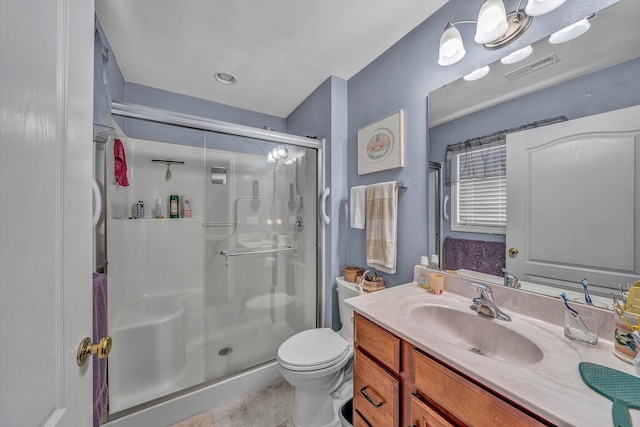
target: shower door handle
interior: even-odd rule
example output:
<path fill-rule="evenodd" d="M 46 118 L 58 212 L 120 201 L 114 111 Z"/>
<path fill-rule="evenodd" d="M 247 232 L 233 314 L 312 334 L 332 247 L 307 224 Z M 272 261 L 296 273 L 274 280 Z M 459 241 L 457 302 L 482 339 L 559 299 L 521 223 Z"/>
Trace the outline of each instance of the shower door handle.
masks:
<path fill-rule="evenodd" d="M 325 188 L 322 194 L 321 205 L 322 217 L 325 225 L 329 225 L 330 223 L 330 217 L 327 215 L 326 210 L 326 199 L 329 197 L 330 193 L 330 188 L 328 187 L 326 188 Z"/>

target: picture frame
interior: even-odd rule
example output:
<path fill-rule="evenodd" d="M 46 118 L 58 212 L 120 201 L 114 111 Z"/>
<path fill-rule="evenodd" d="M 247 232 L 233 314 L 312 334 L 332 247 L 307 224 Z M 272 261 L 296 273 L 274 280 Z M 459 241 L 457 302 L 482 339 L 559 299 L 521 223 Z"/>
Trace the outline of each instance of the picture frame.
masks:
<path fill-rule="evenodd" d="M 381 119 L 358 130 L 357 138 L 358 150 L 358 175 L 362 175 L 397 168 L 404 167 L 404 110 L 399 110 Z"/>

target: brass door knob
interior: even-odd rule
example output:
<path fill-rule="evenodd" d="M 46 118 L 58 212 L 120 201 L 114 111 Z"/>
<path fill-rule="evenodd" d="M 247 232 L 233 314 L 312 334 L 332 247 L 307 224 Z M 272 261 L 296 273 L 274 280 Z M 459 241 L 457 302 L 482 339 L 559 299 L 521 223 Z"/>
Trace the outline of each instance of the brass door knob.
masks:
<path fill-rule="evenodd" d="M 518 248 L 512 247 L 510 248 L 509 248 L 508 252 L 511 257 L 515 257 L 518 253 Z"/>
<path fill-rule="evenodd" d="M 91 338 L 87 337 L 83 338 L 80 343 L 78 348 L 77 355 L 77 362 L 78 366 L 84 365 L 92 354 L 96 354 L 101 359 L 102 359 L 108 356 L 111 350 L 112 346 L 112 338 L 109 336 L 105 336 L 96 344 L 92 344 Z"/>

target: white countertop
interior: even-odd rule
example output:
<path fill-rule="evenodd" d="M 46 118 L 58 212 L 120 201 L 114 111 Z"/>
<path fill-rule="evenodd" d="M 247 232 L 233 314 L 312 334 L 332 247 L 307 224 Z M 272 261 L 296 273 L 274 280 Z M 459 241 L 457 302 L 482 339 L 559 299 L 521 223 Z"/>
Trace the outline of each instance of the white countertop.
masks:
<path fill-rule="evenodd" d="M 441 304 L 460 311 L 469 310 L 470 298 L 447 291 L 451 283 L 445 282 L 445 295 L 434 295 L 412 283 L 398 286 L 346 300 L 355 310 L 398 336 L 515 402 L 559 426 L 612 426 L 611 410 L 612 402 L 589 388 L 582 380 L 578 370 L 578 362 L 590 362 L 607 366 L 633 375 L 633 366 L 618 359 L 613 353 L 613 342 L 600 337 L 597 346 L 581 345 L 565 338 L 562 326 L 521 314 L 510 303 L 503 307 L 493 285 L 497 306 L 513 318 L 510 322 L 494 319 L 489 320 L 516 331 L 538 345 L 544 354 L 543 361 L 531 364 L 520 364 L 496 360 L 470 351 L 454 340 L 446 341 L 429 332 L 434 325 L 419 324 L 408 315 L 412 309 L 425 304 Z M 640 427 L 640 411 L 630 409 L 633 424 Z M 453 282 L 455 277 L 447 276 L 446 281 Z M 531 303 L 541 304 L 539 299 Z"/>

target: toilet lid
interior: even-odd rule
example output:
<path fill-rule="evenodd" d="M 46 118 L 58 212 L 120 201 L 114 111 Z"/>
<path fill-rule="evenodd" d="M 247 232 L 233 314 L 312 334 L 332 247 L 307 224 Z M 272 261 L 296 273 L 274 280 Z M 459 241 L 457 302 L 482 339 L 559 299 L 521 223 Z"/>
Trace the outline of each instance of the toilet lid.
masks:
<path fill-rule="evenodd" d="M 282 344 L 278 350 L 278 360 L 281 365 L 287 369 L 304 371 L 309 370 L 321 369 L 333 365 L 337 363 L 349 354 L 350 346 L 346 341 L 330 328 L 323 328 L 319 329 L 312 329 L 301 332 L 289 338 Z"/>

